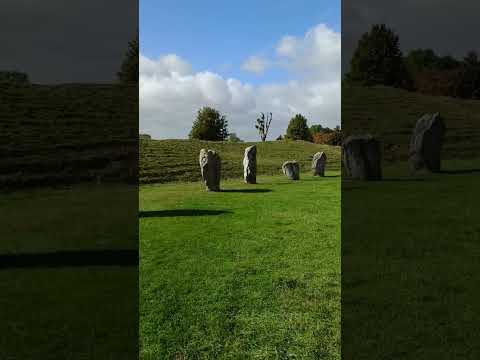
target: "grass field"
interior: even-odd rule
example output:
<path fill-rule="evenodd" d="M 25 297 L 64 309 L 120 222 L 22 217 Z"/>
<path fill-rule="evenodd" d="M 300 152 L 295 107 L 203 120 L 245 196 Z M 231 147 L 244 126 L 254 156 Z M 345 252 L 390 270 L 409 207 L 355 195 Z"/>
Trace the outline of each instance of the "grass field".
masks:
<path fill-rule="evenodd" d="M 344 180 L 342 184 L 342 349 L 345 358 L 370 359 L 478 359 L 480 355 L 480 336 L 478 332 L 480 308 L 477 281 L 480 270 L 480 225 L 478 221 L 480 210 L 478 183 L 480 179 L 480 160 L 457 160 L 443 162 L 444 173 L 418 177 L 407 176 L 407 164 L 400 163 L 393 167 L 385 167 L 385 180 L 377 182 L 359 182 Z"/>
<path fill-rule="evenodd" d="M 116 359 L 129 360 L 137 356 L 138 320 L 138 304 L 136 297 L 138 286 L 138 266 L 104 265 L 108 259 L 100 259 L 99 264 L 87 265 L 92 255 L 101 250 L 137 249 L 137 225 L 138 197 L 137 186 L 110 185 L 81 185 L 52 188 L 41 188 L 1 193 L 0 206 L 2 235 L 0 246 L 0 359 Z M 53 251 L 67 251 L 81 265 L 50 263 L 46 266 L 23 267 L 19 266 L 5 266 L 3 255 L 35 254 L 39 258 Z M 15 263 L 24 266 L 27 261 L 19 260 Z M 62 262 L 66 260 L 54 257 Z"/>
<path fill-rule="evenodd" d="M 338 171 L 327 171 L 327 178 L 317 178 L 303 173 L 299 182 L 292 182 L 281 176 L 260 176 L 258 185 L 245 185 L 238 178 L 221 182 L 224 191 L 217 193 L 205 192 L 200 182 L 145 185 L 140 187 L 140 333 L 141 359 L 340 359 L 340 179 Z"/>
<path fill-rule="evenodd" d="M 262 175 L 278 175 L 282 173 L 281 167 L 284 161 L 297 159 L 304 171 L 310 169 L 312 157 L 316 152 L 321 151 L 325 152 L 327 156 L 327 165 L 329 170 L 338 170 L 340 166 L 340 152 L 339 147 L 315 144 L 302 141 L 271 141 L 263 143 L 243 143 L 213 142 L 193 140 L 149 140 L 140 142 L 140 183 L 162 183 L 174 181 L 200 181 L 198 158 L 200 149 L 205 148 L 218 151 L 222 161 L 222 178 L 240 178 L 243 173 L 242 161 L 245 147 L 257 144 L 257 159 L 258 173 Z"/>

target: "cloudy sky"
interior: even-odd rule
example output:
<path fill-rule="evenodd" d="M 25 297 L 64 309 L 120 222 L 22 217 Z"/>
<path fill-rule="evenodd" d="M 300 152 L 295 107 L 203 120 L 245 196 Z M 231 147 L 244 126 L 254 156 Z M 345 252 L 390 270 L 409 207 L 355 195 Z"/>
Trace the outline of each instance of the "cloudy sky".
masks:
<path fill-rule="evenodd" d="M 259 138 L 254 125 L 259 112 L 273 112 L 273 119 L 269 139 L 273 139 L 285 132 L 289 119 L 297 113 L 305 115 L 310 123 L 333 127 L 340 124 L 340 79 L 341 57 L 340 28 L 340 3 L 336 1 L 297 1 L 289 0 L 278 2 L 272 0 L 231 2 L 209 0 L 201 2 L 183 1 L 165 1 L 160 8 L 158 1 L 144 0 L 140 4 L 140 131 L 150 134 L 155 138 L 186 138 L 198 109 L 204 106 L 213 106 L 226 115 L 229 122 L 229 130 L 245 140 L 255 140 Z"/>

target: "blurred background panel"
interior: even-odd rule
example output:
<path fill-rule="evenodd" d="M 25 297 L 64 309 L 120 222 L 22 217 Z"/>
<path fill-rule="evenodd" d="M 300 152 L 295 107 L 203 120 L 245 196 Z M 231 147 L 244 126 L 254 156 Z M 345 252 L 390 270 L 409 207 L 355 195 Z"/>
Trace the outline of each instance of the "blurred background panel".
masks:
<path fill-rule="evenodd" d="M 0 18 L 0 37 L 3 47 L 0 63 L 0 239 L 0 283 L 2 295 L 0 309 L 0 358 L 11 359 L 131 359 L 138 355 L 138 186 L 138 2 L 126 0 L 116 1 L 60 1 L 8 0 L 3 3 Z"/>
<path fill-rule="evenodd" d="M 465 1 L 460 5 L 452 0 L 391 2 L 344 0 L 342 11 L 342 129 L 347 137 L 353 135 L 370 135 L 377 147 L 347 139 L 343 150 L 342 197 L 342 353 L 344 359 L 477 359 L 480 353 L 478 328 L 479 314 L 477 281 L 480 268 L 478 261 L 480 230 L 476 216 L 479 210 L 477 185 L 480 174 L 480 64 L 478 59 L 479 45 L 475 37 L 480 25 L 476 19 L 480 6 L 476 1 Z M 366 178 L 380 162 L 381 178 L 376 181 L 355 180 L 353 175 L 360 173 Z"/>

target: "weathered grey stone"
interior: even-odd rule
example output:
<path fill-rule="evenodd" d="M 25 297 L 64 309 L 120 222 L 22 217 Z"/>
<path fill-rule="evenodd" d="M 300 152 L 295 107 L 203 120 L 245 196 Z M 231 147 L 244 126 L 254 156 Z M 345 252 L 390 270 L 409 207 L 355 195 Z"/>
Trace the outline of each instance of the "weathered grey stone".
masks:
<path fill-rule="evenodd" d="M 325 169 L 327 158 L 325 153 L 323 152 L 318 152 L 313 156 L 312 165 L 313 175 L 316 176 L 324 176 Z"/>
<path fill-rule="evenodd" d="M 420 118 L 417 122 L 412 135 L 410 143 L 409 156 L 409 160 L 412 172 L 413 172 L 423 169 L 433 172 L 439 172 L 441 167 L 441 150 L 446 128 L 442 118 L 438 113 L 433 114 L 426 114 Z"/>
<path fill-rule="evenodd" d="M 292 180 L 299 180 L 300 176 L 300 169 L 299 165 L 297 161 L 287 161 L 283 163 L 282 168 L 284 175 L 288 178 Z"/>
<path fill-rule="evenodd" d="M 202 179 L 208 191 L 220 191 L 221 160 L 218 154 L 214 150 L 209 150 L 201 149 L 200 153 L 199 160 L 201 171 Z"/>
<path fill-rule="evenodd" d="M 380 142 L 370 135 L 359 135 L 357 136 L 350 136 L 346 138 L 342 146 L 342 160 L 347 177 L 363 180 L 379 180 L 382 179 Z"/>
<path fill-rule="evenodd" d="M 254 144 L 253 146 L 247 147 L 245 150 L 243 162 L 244 172 L 244 179 L 245 183 L 250 184 L 255 184 L 256 182 L 256 147 Z"/>

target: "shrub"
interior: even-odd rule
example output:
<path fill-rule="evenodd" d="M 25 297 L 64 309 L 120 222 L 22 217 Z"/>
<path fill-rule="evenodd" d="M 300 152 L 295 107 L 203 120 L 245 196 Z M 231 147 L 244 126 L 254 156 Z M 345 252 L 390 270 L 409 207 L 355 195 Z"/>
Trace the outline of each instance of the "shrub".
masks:
<path fill-rule="evenodd" d="M 228 136 L 227 140 L 230 142 L 235 142 L 235 143 L 239 142 L 243 142 L 244 141 L 240 139 L 236 134 L 237 133 L 230 133 Z"/>

